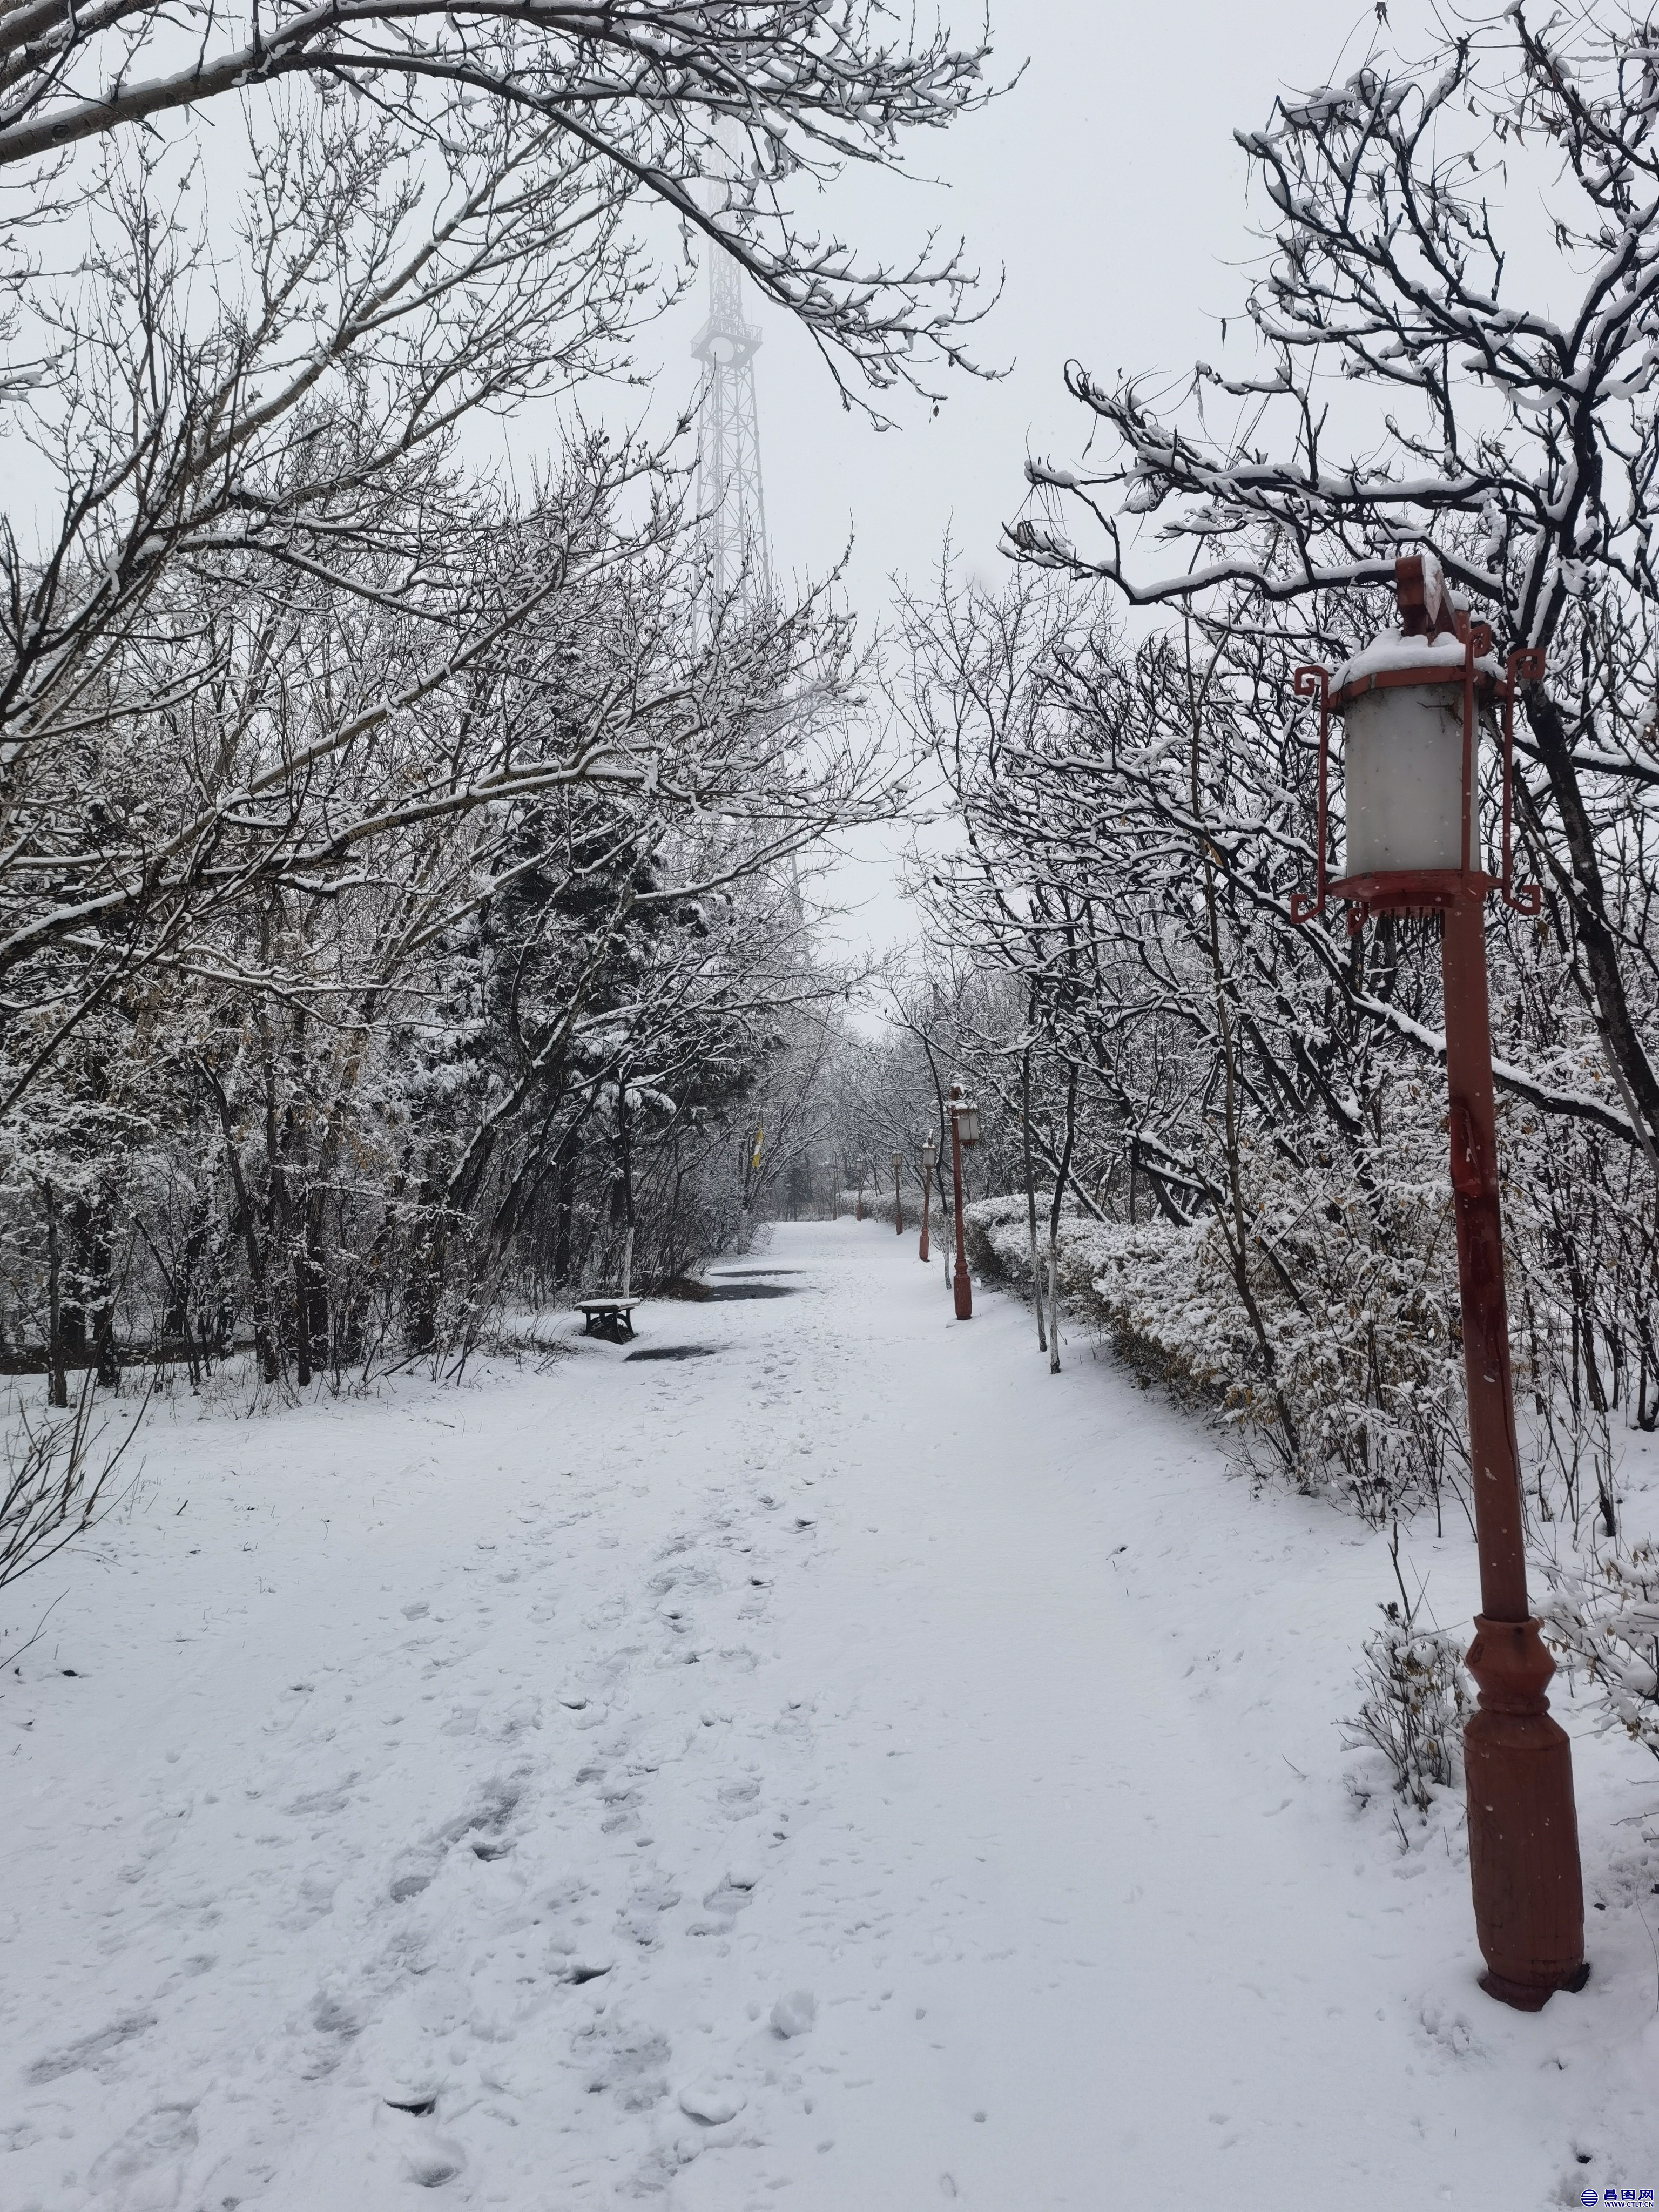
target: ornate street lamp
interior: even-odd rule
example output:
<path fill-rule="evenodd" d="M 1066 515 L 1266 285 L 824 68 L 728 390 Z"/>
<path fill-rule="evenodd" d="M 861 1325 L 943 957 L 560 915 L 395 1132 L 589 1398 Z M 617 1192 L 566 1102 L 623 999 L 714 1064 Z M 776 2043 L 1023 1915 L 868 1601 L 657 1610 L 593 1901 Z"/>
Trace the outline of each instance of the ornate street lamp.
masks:
<path fill-rule="evenodd" d="M 921 1157 L 924 1175 L 919 1254 L 920 1260 L 925 1264 L 929 1261 L 929 1220 L 931 1206 L 931 1176 L 938 1158 L 938 1148 L 933 1136 L 930 1133 L 925 1139 L 921 1149 Z"/>
<path fill-rule="evenodd" d="M 896 1234 L 902 1237 L 903 1232 L 901 1176 L 902 1164 L 901 1153 L 895 1150 L 891 1156 L 894 1195 Z"/>
<path fill-rule="evenodd" d="M 1341 900 L 1355 933 L 1369 914 L 1440 915 L 1450 1164 L 1457 1244 L 1481 1607 L 1467 1662 L 1480 1695 L 1464 1735 L 1471 1878 L 1487 1993 L 1522 2009 L 1538 2010 L 1557 1989 L 1579 1990 L 1586 1981 L 1582 1886 L 1569 1738 L 1550 1715 L 1544 1689 L 1554 1670 L 1528 1601 L 1503 1260 L 1483 910 L 1491 890 L 1526 915 L 1540 910 L 1537 886 L 1516 887 L 1512 872 L 1513 714 L 1517 686 L 1542 677 L 1542 653 L 1517 647 L 1499 668 L 1490 629 L 1453 603 L 1432 554 L 1395 562 L 1400 624 L 1333 675 L 1319 666 L 1297 670 L 1297 693 L 1320 699 L 1317 878 L 1314 895 L 1292 897 L 1292 919 L 1304 922 Z M 1479 811 L 1479 738 L 1496 714 L 1502 775 L 1499 874 L 1486 873 Z M 1325 856 L 1330 714 L 1345 719 L 1346 849 L 1342 876 L 1328 880 Z"/>
<path fill-rule="evenodd" d="M 952 1143 L 953 1195 L 956 1233 L 956 1265 L 954 1277 L 954 1297 L 956 1318 L 965 1321 L 972 1315 L 971 1287 L 967 1269 L 963 1217 L 962 1151 L 976 1144 L 980 1136 L 980 1117 L 977 1107 L 962 1098 L 960 1085 L 951 1085 L 950 1111 Z"/>

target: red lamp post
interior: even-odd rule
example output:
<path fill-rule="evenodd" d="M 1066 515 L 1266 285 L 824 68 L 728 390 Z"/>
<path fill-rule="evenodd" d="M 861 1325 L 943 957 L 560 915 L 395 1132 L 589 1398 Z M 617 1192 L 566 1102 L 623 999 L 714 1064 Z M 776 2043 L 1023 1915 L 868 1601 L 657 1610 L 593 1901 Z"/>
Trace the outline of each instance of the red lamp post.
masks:
<path fill-rule="evenodd" d="M 930 1133 L 925 1139 L 921 1147 L 921 1155 L 924 1175 L 919 1254 L 919 1258 L 924 1264 L 929 1261 L 929 1220 L 931 1207 L 931 1176 L 938 1157 L 937 1145 Z"/>
<path fill-rule="evenodd" d="M 1554 1670 L 1528 1600 L 1503 1259 L 1483 909 L 1492 890 L 1522 915 L 1540 911 L 1538 887 L 1514 885 L 1512 863 L 1513 712 L 1517 685 L 1542 677 L 1543 655 L 1534 648 L 1516 648 L 1498 671 L 1490 629 L 1453 605 L 1432 555 L 1398 560 L 1395 577 L 1401 623 L 1333 676 L 1319 666 L 1296 672 L 1297 692 L 1320 699 L 1317 883 L 1314 895 L 1292 897 L 1292 919 L 1305 922 L 1336 899 L 1349 904 L 1351 933 L 1376 913 L 1440 914 L 1451 1176 L 1457 1244 L 1481 1607 L 1467 1662 L 1480 1695 L 1464 1735 L 1473 1902 L 1487 1993 L 1521 2009 L 1538 2010 L 1557 1989 L 1582 1989 L 1589 1975 L 1570 1740 L 1550 1715 L 1544 1689 Z M 1503 779 L 1499 875 L 1484 873 L 1479 818 L 1478 756 L 1481 711 L 1498 714 Z M 1328 881 L 1326 859 L 1329 715 L 1346 720 L 1346 854 L 1342 877 Z"/>
<path fill-rule="evenodd" d="M 951 1085 L 950 1111 L 952 1144 L 953 1196 L 956 1237 L 956 1262 L 953 1280 L 956 1318 L 964 1321 L 972 1316 L 971 1286 L 967 1268 L 963 1216 L 962 1151 L 979 1141 L 980 1121 L 977 1107 L 962 1099 L 960 1085 Z"/>
<path fill-rule="evenodd" d="M 902 1172 L 902 1155 L 896 1151 L 891 1154 L 894 1194 L 896 1234 L 902 1237 L 903 1231 L 901 1176 Z"/>

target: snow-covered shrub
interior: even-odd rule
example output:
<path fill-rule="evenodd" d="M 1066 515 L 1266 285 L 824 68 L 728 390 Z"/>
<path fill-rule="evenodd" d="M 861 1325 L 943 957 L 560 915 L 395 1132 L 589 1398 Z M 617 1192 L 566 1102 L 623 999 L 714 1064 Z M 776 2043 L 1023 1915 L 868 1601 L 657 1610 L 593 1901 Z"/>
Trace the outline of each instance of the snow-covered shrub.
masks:
<path fill-rule="evenodd" d="M 1401 1510 L 1435 1496 L 1461 1448 L 1462 1375 L 1438 1231 L 1443 1214 L 1420 1191 L 1401 1188 L 1392 1238 L 1382 1238 L 1349 1206 L 1310 1217 L 1304 1193 L 1298 1220 L 1287 1202 L 1273 1231 L 1278 1246 L 1295 1257 L 1298 1298 L 1266 1261 L 1251 1270 L 1255 1299 L 1274 1356 L 1272 1378 L 1238 1292 L 1229 1253 L 1214 1216 L 1183 1226 L 1160 1220 L 1131 1226 L 1064 1212 L 1059 1233 L 1060 1292 L 1070 1310 L 1094 1326 L 1140 1376 L 1220 1411 L 1251 1464 L 1289 1472 L 1304 1491 L 1334 1489 L 1376 1526 Z M 1029 1233 L 1023 1195 L 983 1200 L 965 1212 L 970 1262 L 982 1276 L 1030 1288 Z"/>
<path fill-rule="evenodd" d="M 1161 1223 L 1131 1228 L 1067 1211 L 1061 1215 L 1057 1238 L 1061 1301 L 1074 1315 L 1097 1328 L 1144 1379 L 1158 1381 L 1181 1393 L 1223 1406 L 1243 1347 L 1231 1342 L 1237 1318 L 1216 1302 L 1201 1277 L 1202 1227 L 1179 1229 Z M 986 1279 L 1006 1282 L 1029 1293 L 1030 1277 L 1028 1213 L 1023 1195 L 979 1200 L 963 1211 L 970 1268 Z M 1040 1249 L 1047 1261 L 1047 1201 L 1040 1224 Z"/>
<path fill-rule="evenodd" d="M 1426 1085 L 1402 1084 L 1412 1102 L 1407 1127 L 1389 1146 L 1389 1156 L 1363 1161 L 1360 1176 L 1329 1154 L 1311 1176 L 1262 1146 L 1245 1148 L 1249 1184 L 1255 1200 L 1255 1253 L 1250 1270 L 1254 1295 L 1273 1353 L 1275 1395 L 1249 1428 L 1279 1417 L 1271 1439 L 1275 1462 L 1305 1489 L 1336 1492 L 1374 1525 L 1431 1500 L 1462 1459 L 1463 1385 L 1453 1232 L 1441 1140 Z M 1246 1376 L 1237 1394 L 1257 1398 Z"/>
<path fill-rule="evenodd" d="M 94 1466 L 98 1433 L 93 1425 L 93 1389 L 89 1377 L 67 1413 L 33 1416 L 19 1403 L 6 1407 L 3 1445 L 0 1447 L 0 1589 L 49 1559 L 98 1519 L 112 1478 L 137 1425 L 134 1418 L 119 1443 Z"/>
<path fill-rule="evenodd" d="M 1436 1790 L 1452 1787 L 1461 1775 L 1462 1726 L 1471 1705 L 1458 1638 L 1435 1627 L 1419 1626 L 1416 1608 L 1391 1599 L 1382 1606 L 1383 1625 L 1364 1638 L 1358 1678 L 1364 1693 L 1358 1712 L 1347 1722 L 1349 1748 L 1368 1746 L 1382 1756 L 1395 1791 L 1426 1817 Z"/>
<path fill-rule="evenodd" d="M 1547 1565 L 1552 1595 L 1540 1611 L 1547 1639 L 1573 1668 L 1582 1672 L 1596 1686 L 1605 1704 L 1601 1728 L 1621 1727 L 1635 1741 L 1659 1758 L 1659 1543 L 1643 1540 L 1625 1551 L 1604 1550 L 1585 1565 Z"/>

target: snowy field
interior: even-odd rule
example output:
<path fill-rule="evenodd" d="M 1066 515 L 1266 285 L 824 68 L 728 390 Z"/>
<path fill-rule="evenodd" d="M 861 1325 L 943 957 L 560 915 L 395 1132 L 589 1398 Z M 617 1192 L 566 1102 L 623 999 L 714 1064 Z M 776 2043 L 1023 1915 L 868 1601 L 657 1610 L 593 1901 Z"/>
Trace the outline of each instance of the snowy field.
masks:
<path fill-rule="evenodd" d="M 427 2200 L 538 2212 L 650 2199 L 680 2212 L 915 2212 L 948 2202 L 1001 2212 L 1140 2204 L 1528 2212 L 1612 2188 L 1659 2189 L 1659 1768 L 1557 1698 L 1577 1740 L 1594 1979 L 1527 2018 L 1480 1996 L 1459 1826 L 1448 1817 L 1404 1852 L 1387 1802 L 1359 1809 L 1342 1781 L 1358 1641 L 1393 1585 L 1383 1540 L 1308 1501 L 1249 1492 L 1202 1431 L 1076 1342 L 1051 1380 L 1020 1309 L 990 1296 L 964 1326 L 908 1238 L 848 1223 L 787 1229 L 726 1279 L 763 1270 L 787 1297 L 646 1307 L 638 1351 L 697 1346 L 685 1361 L 573 1340 L 572 1355 L 264 1416 L 178 1398 L 146 1420 L 139 1487 L 89 1542 L 7 1595 L 1 1642 L 46 1630 L 4 1672 L 3 2212 L 378 2212 Z M 1413 1552 L 1443 1624 L 1472 1611 L 1469 1543 L 1415 1531 Z"/>

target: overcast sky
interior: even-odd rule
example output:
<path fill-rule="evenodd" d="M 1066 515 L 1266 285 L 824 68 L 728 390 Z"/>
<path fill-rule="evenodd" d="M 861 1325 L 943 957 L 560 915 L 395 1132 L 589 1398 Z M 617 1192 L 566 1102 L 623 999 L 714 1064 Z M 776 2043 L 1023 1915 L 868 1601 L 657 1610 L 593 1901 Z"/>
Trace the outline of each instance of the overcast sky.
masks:
<path fill-rule="evenodd" d="M 775 563 L 780 574 L 822 574 L 853 538 L 849 590 L 861 614 L 880 619 L 896 574 L 920 584 L 935 567 L 947 528 L 967 565 L 994 574 L 1000 526 L 1021 507 L 1026 453 L 1075 459 L 1090 426 L 1063 386 L 1064 363 L 1075 356 L 1102 375 L 1158 368 L 1177 374 L 1219 352 L 1219 318 L 1238 315 L 1254 255 L 1244 163 L 1231 131 L 1264 123 L 1279 89 L 1322 82 L 1363 55 L 1376 27 L 1375 10 L 1285 0 L 1243 9 L 1234 0 L 992 0 L 992 32 L 1004 76 L 1030 58 L 1019 84 L 981 114 L 910 145 L 911 166 L 937 184 L 859 175 L 838 188 L 832 204 L 842 235 L 894 255 L 935 224 L 966 238 L 971 256 L 1005 290 L 980 335 L 980 356 L 1011 371 L 994 385 L 957 377 L 936 420 L 913 404 L 899 428 L 879 434 L 842 405 L 810 343 L 778 308 L 749 299 L 764 335 L 757 372 L 765 491 Z M 886 851 L 896 838 L 865 840 L 868 860 L 838 872 L 839 890 L 866 903 L 849 937 L 884 946 L 912 933 Z M 684 404 L 696 386 L 689 342 L 705 310 L 699 296 L 648 337 L 647 356 L 659 360 L 660 413 Z M 1391 0 L 1392 28 L 1403 52 L 1417 52 L 1428 11 L 1418 0 Z M 964 34 L 975 20 L 965 5 L 946 4 L 947 18 Z"/>

